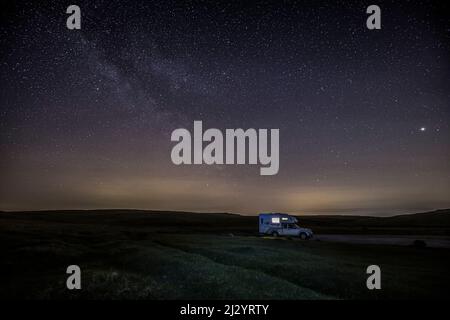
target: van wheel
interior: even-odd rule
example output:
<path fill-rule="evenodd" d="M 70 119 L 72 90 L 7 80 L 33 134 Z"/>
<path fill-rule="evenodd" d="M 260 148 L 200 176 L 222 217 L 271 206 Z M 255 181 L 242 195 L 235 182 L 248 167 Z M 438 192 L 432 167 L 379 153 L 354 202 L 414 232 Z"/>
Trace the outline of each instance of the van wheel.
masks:
<path fill-rule="evenodd" d="M 307 238 L 307 234 L 302 232 L 301 234 L 300 232 L 300 239 L 303 240 L 307 240 L 308 236 Z"/>
<path fill-rule="evenodd" d="M 272 232 L 272 236 L 274 237 L 278 237 L 279 236 L 278 232 L 274 232 L 276 231 Z"/>

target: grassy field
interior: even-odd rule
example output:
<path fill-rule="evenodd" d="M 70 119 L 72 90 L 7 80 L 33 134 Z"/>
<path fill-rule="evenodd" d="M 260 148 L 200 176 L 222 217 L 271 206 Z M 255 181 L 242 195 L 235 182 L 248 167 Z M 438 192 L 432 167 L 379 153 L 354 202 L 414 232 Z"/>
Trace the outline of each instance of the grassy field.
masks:
<path fill-rule="evenodd" d="M 1 282 L 0 298 L 63 299 L 87 298 L 92 299 L 382 299 L 449 298 L 448 289 L 450 285 L 450 249 L 370 245 L 264 238 L 254 235 L 249 223 L 256 224 L 256 219 L 229 215 L 108 211 L 85 212 L 0 213 Z M 366 267 L 372 264 L 380 265 L 382 272 L 382 290 L 369 291 L 366 287 Z M 71 264 L 80 265 L 82 272 L 82 290 L 66 290 L 66 267 Z"/>

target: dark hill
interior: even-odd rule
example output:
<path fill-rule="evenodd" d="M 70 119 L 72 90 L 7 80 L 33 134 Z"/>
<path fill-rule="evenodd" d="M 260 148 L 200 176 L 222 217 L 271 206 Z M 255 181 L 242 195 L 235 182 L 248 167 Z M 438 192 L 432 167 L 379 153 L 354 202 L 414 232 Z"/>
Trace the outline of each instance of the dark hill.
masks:
<path fill-rule="evenodd" d="M 0 212 L 0 224 L 32 224 L 36 226 L 63 226 L 68 227 L 72 224 L 89 226 L 101 229 L 109 228 L 130 228 L 158 232 L 178 232 L 182 233 L 199 232 L 258 233 L 258 222 L 257 217 L 225 213 L 200 213 L 167 211 L 129 210 L 115 209 L 113 210 L 68 210 L 46 211 Z M 298 216 L 299 224 L 313 229 L 315 233 L 404 234 L 429 234 L 450 235 L 450 209 L 421 213 L 401 215 L 390 217 L 378 217 L 334 215 Z"/>

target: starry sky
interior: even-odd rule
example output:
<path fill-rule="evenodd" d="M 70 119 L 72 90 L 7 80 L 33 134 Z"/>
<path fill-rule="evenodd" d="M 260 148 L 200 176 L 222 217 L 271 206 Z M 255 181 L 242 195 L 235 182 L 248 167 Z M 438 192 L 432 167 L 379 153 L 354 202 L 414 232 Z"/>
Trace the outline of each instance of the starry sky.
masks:
<path fill-rule="evenodd" d="M 248 214 L 271 211 L 304 214 L 352 214 L 387 215 L 450 207 L 450 25 L 443 1 L 256 1 L 250 4 L 239 1 L 78 1 L 12 1 L 1 10 L 0 49 L 0 210 L 123 208 L 224 212 Z M 219 165 L 175 166 L 171 160 L 171 132 L 178 127 L 192 129 L 194 120 L 202 120 L 204 128 L 280 128 L 280 171 L 274 176 L 259 176 L 259 165 Z M 372 4 L 380 5 L 382 14 L 382 30 L 366 29 L 366 7 Z M 66 9 L 71 3 L 81 7 L 81 30 L 68 30 Z"/>

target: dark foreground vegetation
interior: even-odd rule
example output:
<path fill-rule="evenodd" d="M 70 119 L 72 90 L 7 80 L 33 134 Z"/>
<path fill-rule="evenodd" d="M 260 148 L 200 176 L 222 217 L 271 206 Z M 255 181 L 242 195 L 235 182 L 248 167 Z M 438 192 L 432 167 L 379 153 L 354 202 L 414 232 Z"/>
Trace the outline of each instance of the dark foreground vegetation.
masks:
<path fill-rule="evenodd" d="M 402 246 L 356 244 L 257 237 L 257 218 L 225 214 L 176 213 L 122 210 L 104 210 L 99 211 L 18 212 L 0 214 L 0 227 L 1 273 L 0 298 L 65 299 L 81 298 L 98 299 L 398 299 L 423 298 L 449 298 L 450 276 L 450 249 L 432 248 L 421 245 Z M 417 234 L 447 235 L 449 228 L 449 212 L 440 212 L 389 218 L 352 217 L 301 217 L 301 225 L 313 228 L 316 233 L 342 233 Z M 382 272 L 382 290 L 370 291 L 366 288 L 366 267 L 372 264 L 380 265 Z M 70 291 L 66 289 L 66 267 L 72 264 L 79 265 L 82 271 L 82 290 Z"/>

